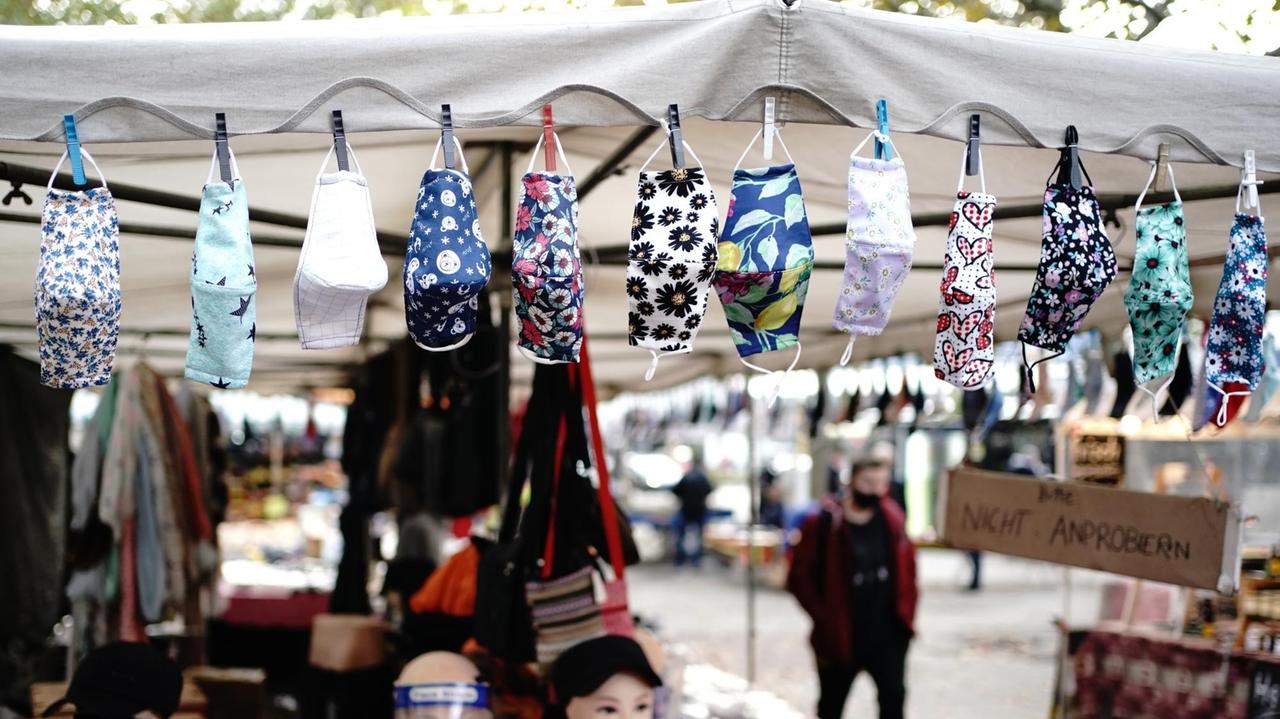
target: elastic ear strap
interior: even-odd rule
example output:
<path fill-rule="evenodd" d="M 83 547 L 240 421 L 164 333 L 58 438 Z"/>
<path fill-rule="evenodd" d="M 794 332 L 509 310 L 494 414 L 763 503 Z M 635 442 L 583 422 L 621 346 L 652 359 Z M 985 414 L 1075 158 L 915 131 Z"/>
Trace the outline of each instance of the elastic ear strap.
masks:
<path fill-rule="evenodd" d="M 655 374 L 661 358 L 670 355 L 692 353 L 692 347 L 686 347 L 681 349 L 663 352 L 650 349 L 648 351 L 652 354 L 652 359 L 650 365 L 645 374 L 644 378 L 646 382 L 651 381 Z"/>
<path fill-rule="evenodd" d="M 572 175 L 573 173 L 563 150 L 563 146 L 557 133 L 553 131 L 552 136 L 555 142 L 557 153 L 561 161 L 565 166 L 565 174 Z M 534 165 L 538 157 L 538 153 L 543 144 L 545 133 L 540 133 L 531 154 L 531 158 L 527 168 L 526 173 L 533 172 Z"/>
<path fill-rule="evenodd" d="M 1227 421 L 1228 417 L 1229 403 L 1230 398 L 1234 396 L 1248 396 L 1252 394 L 1252 390 L 1234 391 L 1229 392 L 1213 383 L 1209 381 L 1208 386 L 1219 392 L 1221 396 L 1221 402 L 1215 422 L 1218 427 L 1223 427 Z"/>
<path fill-rule="evenodd" d="M 766 405 L 771 408 L 775 403 L 782 385 L 789 374 L 797 365 L 802 353 L 802 343 L 797 341 L 796 348 L 796 352 L 791 362 L 785 370 L 769 370 L 758 366 L 746 360 L 745 358 L 739 357 L 740 362 L 747 367 L 765 375 L 782 375 L 775 386 Z"/>
<path fill-rule="evenodd" d="M 457 155 L 460 160 L 464 172 L 469 175 L 469 168 L 460 142 L 456 136 L 452 136 L 452 141 L 457 151 Z M 433 153 L 429 162 L 429 169 L 435 169 L 437 157 L 442 147 L 443 135 L 437 139 Z M 529 169 L 532 170 L 532 162 Z M 536 147 L 535 149 L 535 158 L 536 156 Z"/>
<path fill-rule="evenodd" d="M 957 188 L 957 193 L 963 191 L 964 183 L 966 176 L 965 172 L 967 163 L 967 154 L 961 154 L 961 166 Z M 981 153 L 978 153 L 978 173 L 980 180 L 981 192 L 986 195 L 984 165 Z"/>
<path fill-rule="evenodd" d="M 79 150 L 82 156 L 89 161 L 100 180 L 104 189 L 109 189 L 106 182 L 105 177 L 89 152 L 81 146 Z M 54 180 L 63 162 L 68 159 L 68 153 L 64 150 L 61 155 L 51 174 L 46 188 L 46 192 L 52 190 Z"/>
<path fill-rule="evenodd" d="M 228 157 L 228 161 L 233 173 L 233 180 L 241 177 L 236 159 L 228 143 L 226 147 Z M 218 167 L 218 156 L 216 146 L 211 159 L 210 170 L 207 177 L 206 184 L 212 183 L 215 171 Z"/>
<path fill-rule="evenodd" d="M 347 144 L 347 152 L 348 158 L 355 167 L 357 174 L 363 176 L 363 171 L 349 142 Z M 335 151 L 333 145 L 331 144 L 321 164 L 320 170 L 317 176 L 317 181 L 325 173 L 330 157 L 332 157 Z"/>
<path fill-rule="evenodd" d="M 662 149 L 669 144 L 669 134 L 667 134 L 661 142 L 656 147 L 641 166 L 640 171 L 643 172 Z M 682 146 L 695 160 L 696 166 L 701 167 L 702 163 L 688 142 L 682 140 Z"/>
<path fill-rule="evenodd" d="M 847 366 L 852 354 L 856 337 L 853 333 L 850 333 L 846 346 L 843 352 L 839 363 L 841 367 Z"/>
<path fill-rule="evenodd" d="M 897 151 L 896 147 L 888 135 L 875 130 L 869 133 L 856 147 L 851 154 L 851 158 L 856 157 L 870 139 L 877 139 L 884 145 L 893 151 L 893 158 L 900 158 L 901 154 Z"/>
<path fill-rule="evenodd" d="M 734 169 L 735 173 L 737 171 L 757 140 L 762 136 L 763 128 L 757 130 L 740 156 L 735 164 Z"/>

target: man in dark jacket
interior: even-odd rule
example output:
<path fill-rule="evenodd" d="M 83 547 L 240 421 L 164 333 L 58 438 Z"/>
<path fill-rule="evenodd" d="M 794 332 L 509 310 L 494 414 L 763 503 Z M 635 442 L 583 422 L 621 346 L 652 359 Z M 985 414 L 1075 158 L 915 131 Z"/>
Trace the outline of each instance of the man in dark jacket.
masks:
<path fill-rule="evenodd" d="M 696 567 L 700 565 L 703 552 L 703 533 L 708 510 L 707 501 L 713 490 L 712 485 L 702 470 L 700 460 L 695 456 L 692 460 L 685 474 L 671 490 L 679 500 L 680 508 L 674 520 L 674 526 L 676 542 L 675 553 L 675 564 L 680 567 L 687 561 Z M 692 535 L 693 549 L 689 550 L 686 546 L 688 535 Z"/>
<path fill-rule="evenodd" d="M 879 459 L 856 461 L 840 501 L 826 501 L 820 511 L 802 524 L 800 542 L 795 548 L 786 586 L 813 620 L 811 642 L 817 662 L 820 687 L 818 719 L 839 719 L 855 679 L 860 672 L 866 670 L 876 682 L 881 719 L 900 719 L 904 716 L 906 656 L 913 629 L 917 598 L 915 548 L 905 533 L 905 514 L 887 494 L 890 483 L 889 466 Z"/>

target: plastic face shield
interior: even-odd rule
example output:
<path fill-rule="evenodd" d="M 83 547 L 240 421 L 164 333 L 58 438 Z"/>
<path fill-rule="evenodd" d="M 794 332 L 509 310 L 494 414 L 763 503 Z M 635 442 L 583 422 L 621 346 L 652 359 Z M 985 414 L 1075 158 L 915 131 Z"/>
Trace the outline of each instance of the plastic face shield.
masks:
<path fill-rule="evenodd" d="M 487 684 L 464 683 L 431 683 L 425 684 L 399 685 L 395 686 L 395 719 L 494 719 L 489 707 L 489 688 Z"/>

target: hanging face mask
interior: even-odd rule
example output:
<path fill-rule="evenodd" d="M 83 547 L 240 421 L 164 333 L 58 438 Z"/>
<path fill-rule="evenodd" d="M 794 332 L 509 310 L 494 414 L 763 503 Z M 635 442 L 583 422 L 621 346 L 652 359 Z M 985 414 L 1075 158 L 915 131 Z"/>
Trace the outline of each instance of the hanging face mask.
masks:
<path fill-rule="evenodd" d="M 978 389 L 986 383 L 994 362 L 994 314 L 996 302 L 993 263 L 992 231 L 996 197 L 985 192 L 985 180 L 980 162 L 978 171 L 983 191 L 975 194 L 963 191 L 963 160 L 955 207 L 951 216 L 944 265 L 934 355 L 935 377 L 967 391 Z"/>
<path fill-rule="evenodd" d="M 63 153 L 49 180 L 42 216 L 42 236 L 35 282 L 34 298 L 41 384 L 68 389 L 105 385 L 110 380 L 117 344 L 121 306 L 118 217 L 114 200 L 104 180 L 101 187 L 78 191 L 52 189 L 53 180 L 66 157 Z M 101 171 L 86 150 L 79 150 L 101 178 Z"/>
<path fill-rule="evenodd" d="M 1093 304 L 1117 275 L 1116 256 L 1102 225 L 1099 205 L 1091 185 L 1091 179 L 1081 163 L 1079 169 L 1088 183 L 1077 189 L 1061 173 L 1056 182 L 1047 185 L 1044 196 L 1044 227 L 1039 265 L 1018 336 L 1022 346 L 1025 375 L 1029 391 L 1034 392 L 1034 367 L 1063 353 Z M 1028 362 L 1026 351 L 1028 344 L 1052 353 L 1034 362 Z M 1070 161 L 1065 151 L 1056 171 L 1071 169 L 1063 164 Z"/>
<path fill-rule="evenodd" d="M 577 235 L 578 206 L 576 188 L 573 176 L 532 171 L 542 143 L 540 136 L 521 186 L 521 195 L 516 214 L 512 272 L 515 312 L 520 325 L 518 349 L 533 361 L 546 364 L 577 362 L 582 342 L 583 321 L 582 314 L 584 287 Z M 567 171 L 571 172 L 558 138 L 554 137 L 556 148 Z"/>
<path fill-rule="evenodd" d="M 1235 218 L 1230 234 L 1230 244 L 1223 268 L 1223 274 L 1215 298 L 1206 351 L 1205 372 L 1209 386 L 1222 395 L 1217 420 L 1219 426 L 1225 425 L 1234 410 L 1230 398 L 1246 396 L 1256 389 L 1264 368 L 1262 345 L 1266 311 L 1266 286 L 1268 275 L 1268 252 L 1263 216 L 1251 215 L 1241 210 L 1241 197 L 1238 193 Z"/>
<path fill-rule="evenodd" d="M 730 203 L 713 283 L 724 309 L 732 337 L 743 365 L 766 374 L 772 373 L 745 360 L 751 355 L 795 347 L 796 353 L 787 371 L 795 367 L 801 352 L 799 336 L 800 323 L 814 261 L 811 235 L 795 165 L 792 161 L 783 165 L 751 169 L 735 169 Z M 738 162 L 739 166 L 760 134 L 759 130 Z M 779 133 L 776 138 L 791 161 Z"/>
<path fill-rule="evenodd" d="M 220 179 L 214 181 L 215 155 L 206 184 L 203 189 L 194 250 L 191 263 L 192 327 L 186 361 L 185 377 L 220 388 L 243 388 L 250 376 L 256 331 L 256 279 L 250 233 L 246 190 L 235 163 L 234 155 L 229 156 L 234 178 L 230 185 Z"/>
<path fill-rule="evenodd" d="M 877 137 L 892 149 L 890 138 L 872 133 L 851 154 L 848 181 L 848 221 L 845 245 L 846 257 L 842 287 L 835 309 L 834 328 L 849 334 L 849 340 L 840 362 L 842 366 L 848 364 L 857 335 L 880 335 L 887 324 L 896 295 L 910 270 L 916 237 L 911 223 L 906 168 L 895 147 L 893 160 L 858 158 L 858 153 L 870 138 Z"/>
<path fill-rule="evenodd" d="M 1141 202 L 1155 176 L 1155 164 L 1135 208 L 1135 256 L 1129 285 L 1124 294 L 1124 301 L 1129 317 L 1133 340 L 1133 370 L 1135 383 L 1154 398 L 1159 389 L 1154 392 L 1143 386 L 1155 379 L 1172 375 L 1176 367 L 1185 319 L 1194 299 L 1190 278 L 1188 252 L 1182 202 L 1174 186 L 1175 202 L 1143 208 Z"/>
<path fill-rule="evenodd" d="M 450 350 L 466 344 L 475 333 L 479 294 L 485 289 L 492 272 L 490 252 L 481 234 L 479 219 L 465 158 L 462 171 L 433 168 L 441 146 L 439 141 L 421 183 L 406 252 L 403 276 L 406 320 L 410 336 L 418 346 L 431 351 Z M 461 145 L 454 139 L 458 157 L 462 157 Z"/>
<path fill-rule="evenodd" d="M 378 246 L 368 186 L 350 145 L 346 149 L 357 171 L 324 172 L 333 149 L 326 155 L 316 182 L 306 234 L 293 284 L 295 316 L 302 349 L 323 349 L 356 345 L 361 337 L 368 297 L 385 286 L 389 273 Z"/>
<path fill-rule="evenodd" d="M 644 379 L 651 380 L 661 355 L 689 352 L 707 310 L 708 294 L 718 258 L 718 212 L 713 191 L 700 166 L 648 172 L 644 169 L 667 142 L 663 142 L 651 155 L 639 173 L 637 200 L 632 222 L 626 290 L 628 298 L 628 335 L 630 345 L 648 349 L 654 358 Z M 685 149 L 692 155 L 694 151 L 685 144 Z"/>

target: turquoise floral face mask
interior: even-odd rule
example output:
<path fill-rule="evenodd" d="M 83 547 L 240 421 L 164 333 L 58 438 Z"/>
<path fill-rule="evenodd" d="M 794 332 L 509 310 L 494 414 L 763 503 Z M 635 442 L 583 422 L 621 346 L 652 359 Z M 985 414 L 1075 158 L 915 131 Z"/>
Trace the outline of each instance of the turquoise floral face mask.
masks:
<path fill-rule="evenodd" d="M 799 334 L 801 318 L 814 260 L 811 235 L 796 169 L 793 163 L 752 169 L 735 169 L 729 208 L 718 252 L 719 256 L 713 286 L 722 303 L 736 348 L 744 365 L 761 372 L 769 372 L 746 361 L 751 355 L 795 347 L 796 354 L 788 370 L 798 362 L 801 349 Z"/>

